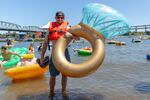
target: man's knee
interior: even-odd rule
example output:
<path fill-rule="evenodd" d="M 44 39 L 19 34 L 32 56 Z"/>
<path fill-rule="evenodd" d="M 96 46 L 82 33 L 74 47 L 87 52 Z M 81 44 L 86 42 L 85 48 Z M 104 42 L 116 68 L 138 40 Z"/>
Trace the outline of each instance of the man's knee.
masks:
<path fill-rule="evenodd" d="M 67 78 L 67 76 L 62 74 L 62 78 Z"/>
<path fill-rule="evenodd" d="M 55 80 L 57 78 L 54 76 L 49 77 L 52 79 L 50 80 Z"/>

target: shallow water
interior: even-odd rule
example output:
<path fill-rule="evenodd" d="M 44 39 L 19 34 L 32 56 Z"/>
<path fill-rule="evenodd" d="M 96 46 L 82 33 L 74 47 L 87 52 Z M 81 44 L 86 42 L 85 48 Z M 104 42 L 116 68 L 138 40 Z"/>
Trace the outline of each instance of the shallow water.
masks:
<path fill-rule="evenodd" d="M 119 46 L 107 44 L 105 44 L 106 48 L 106 55 L 103 63 L 101 67 L 94 73 L 86 77 L 82 78 L 69 78 L 68 81 L 68 95 L 69 100 L 150 100 L 150 61 L 146 61 L 146 56 L 150 51 L 150 40 L 145 40 L 141 43 L 132 43 L 131 40 L 133 39 L 126 37 L 121 37 L 116 40 L 118 40 L 126 42 L 126 46 Z M 49 86 L 48 88 L 50 74 L 48 72 L 42 77 L 22 80 L 16 81 L 12 81 L 12 79 L 4 75 L 3 72 L 5 70 L 0 70 L 0 100 L 49 100 L 48 95 Z M 79 63 L 89 58 L 85 57 L 79 56 L 74 52 L 73 52 L 72 48 L 78 48 L 83 47 L 89 45 L 88 43 L 74 43 L 76 44 L 72 44 L 69 48 L 72 62 L 75 63 Z M 53 100 L 62 100 L 63 98 L 61 95 L 61 75 L 57 77 L 56 90 L 56 95 Z M 26 47 L 31 43 L 29 42 L 16 42 L 14 47 L 22 47 L 22 46 Z M 34 43 L 35 50 L 36 50 L 39 43 Z M 36 52 L 36 56 L 39 57 L 38 52 Z M 6 43 L 1 43 L 0 45 L 4 45 Z M 47 51 L 47 56 L 49 53 L 49 51 Z"/>

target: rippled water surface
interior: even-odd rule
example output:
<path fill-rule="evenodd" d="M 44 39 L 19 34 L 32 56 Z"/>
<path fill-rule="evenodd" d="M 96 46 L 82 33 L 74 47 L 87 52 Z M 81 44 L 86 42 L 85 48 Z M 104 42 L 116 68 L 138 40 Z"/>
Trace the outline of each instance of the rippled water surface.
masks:
<path fill-rule="evenodd" d="M 101 67 L 94 73 L 86 77 L 82 78 L 69 78 L 68 81 L 68 99 L 71 100 L 150 100 L 150 61 L 146 61 L 146 56 L 150 51 L 150 40 L 145 40 L 141 43 L 133 43 L 131 42 L 131 38 L 125 37 L 121 37 L 116 40 L 118 40 L 126 42 L 126 46 L 119 46 L 107 44 L 105 44 L 106 50 L 106 55 L 103 63 Z M 4 69 L 0 69 L 0 100 L 49 100 L 48 95 L 49 86 L 48 88 L 50 74 L 48 72 L 42 77 L 22 80 L 16 81 L 12 81 L 12 79 L 8 77 L 3 74 Z M 72 62 L 75 63 L 79 63 L 89 58 L 80 56 L 77 55 L 76 52 L 73 52 L 72 48 L 78 48 L 83 47 L 88 45 L 89 44 L 85 42 L 83 43 L 78 43 L 72 44 L 69 48 Z M 57 77 L 56 90 L 56 95 L 53 100 L 59 100 L 66 99 L 61 96 L 61 75 Z M 22 46 L 26 47 L 31 43 L 29 42 L 16 42 L 14 47 L 22 47 Z M 37 42 L 38 43 L 34 43 L 35 50 L 37 51 L 37 46 L 40 44 Z M 36 57 L 39 57 L 38 53 L 36 51 Z M 0 45 L 3 45 L 7 43 L 5 43 L 0 43 Z M 51 52 L 47 51 L 47 55 L 51 54 L 49 53 Z"/>

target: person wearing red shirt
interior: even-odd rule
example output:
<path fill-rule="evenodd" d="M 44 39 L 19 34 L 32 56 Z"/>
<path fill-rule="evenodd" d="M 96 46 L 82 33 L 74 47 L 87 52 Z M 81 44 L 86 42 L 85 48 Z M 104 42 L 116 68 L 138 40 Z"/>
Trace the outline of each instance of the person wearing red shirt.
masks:
<path fill-rule="evenodd" d="M 70 24 L 66 21 L 64 21 L 65 17 L 64 13 L 62 11 L 58 11 L 58 13 L 57 11 L 55 17 L 56 21 L 54 22 L 50 22 L 49 27 L 49 33 L 46 38 L 42 48 L 42 51 L 40 61 L 42 63 L 44 59 L 44 55 L 46 51 L 49 41 L 53 42 L 52 43 L 52 47 L 54 46 L 57 40 L 61 37 L 66 35 L 67 33 L 68 27 L 69 29 L 68 24 Z M 53 63 L 52 59 L 52 55 L 51 54 L 50 62 L 49 71 L 51 76 L 50 79 L 49 84 L 50 82 L 49 86 L 50 84 L 50 96 L 54 96 L 55 92 L 54 94 L 56 80 L 56 76 L 58 76 L 60 72 L 56 69 Z M 66 76 L 62 74 L 61 85 L 62 83 L 62 95 L 65 96 L 67 95 L 66 89 L 67 83 L 67 76 Z M 68 47 L 65 52 L 65 55 L 68 61 L 70 61 L 70 55 L 69 57 Z"/>

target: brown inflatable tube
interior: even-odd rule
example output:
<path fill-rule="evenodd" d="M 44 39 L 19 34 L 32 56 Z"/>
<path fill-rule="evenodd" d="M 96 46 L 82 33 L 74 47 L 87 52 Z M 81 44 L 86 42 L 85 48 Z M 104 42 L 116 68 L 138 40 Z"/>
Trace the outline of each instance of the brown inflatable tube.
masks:
<path fill-rule="evenodd" d="M 72 27 L 67 31 L 70 33 L 72 33 L 68 36 L 66 37 L 61 37 L 56 43 L 53 49 L 53 60 L 56 67 L 61 73 L 67 76 L 72 77 L 83 77 L 88 75 L 92 73 L 98 69 L 102 63 L 105 55 L 105 50 L 103 40 L 104 42 L 104 37 L 98 33 L 98 32 L 86 25 L 82 23 L 81 23 L 77 25 Z M 72 38 L 71 34 L 84 38 L 90 42 L 92 46 L 93 51 L 92 54 L 88 60 L 78 64 L 74 64 L 70 62 L 66 59 L 64 54 L 65 50 L 70 42 L 71 42 Z"/>

